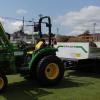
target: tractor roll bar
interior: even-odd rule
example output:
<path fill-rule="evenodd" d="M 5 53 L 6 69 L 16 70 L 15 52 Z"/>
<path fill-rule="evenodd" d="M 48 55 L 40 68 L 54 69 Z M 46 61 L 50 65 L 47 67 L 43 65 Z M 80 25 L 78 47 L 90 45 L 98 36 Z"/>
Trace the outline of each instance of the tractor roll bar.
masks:
<path fill-rule="evenodd" d="M 51 26 L 51 20 L 49 16 L 43 16 L 45 17 L 41 17 L 39 20 L 39 27 L 38 25 L 39 29 L 39 34 L 41 39 L 42 37 L 41 25 L 43 20 L 44 19 L 48 19 L 48 23 L 46 23 L 47 28 L 48 26 L 49 36 L 49 45 L 51 45 L 51 39 L 52 35 L 51 32 L 51 28 L 52 24 Z M 44 23 L 44 22 L 43 21 L 43 23 Z"/>

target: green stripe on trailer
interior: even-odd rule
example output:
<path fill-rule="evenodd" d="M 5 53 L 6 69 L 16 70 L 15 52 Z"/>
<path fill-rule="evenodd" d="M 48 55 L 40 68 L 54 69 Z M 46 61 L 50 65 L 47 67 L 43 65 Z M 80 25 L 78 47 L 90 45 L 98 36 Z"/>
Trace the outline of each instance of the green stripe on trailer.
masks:
<path fill-rule="evenodd" d="M 56 48 L 62 48 L 60 47 L 64 48 L 63 47 L 75 48 L 81 48 L 86 54 L 87 52 L 83 46 L 68 46 L 60 45 Z"/>

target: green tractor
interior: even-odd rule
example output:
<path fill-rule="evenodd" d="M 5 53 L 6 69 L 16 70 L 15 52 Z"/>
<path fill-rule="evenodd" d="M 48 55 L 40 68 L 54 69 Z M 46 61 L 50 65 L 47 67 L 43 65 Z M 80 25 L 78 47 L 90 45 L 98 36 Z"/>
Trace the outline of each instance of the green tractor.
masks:
<path fill-rule="evenodd" d="M 9 41 L 1 24 L 0 25 L 0 92 L 1 92 L 6 89 L 8 83 L 6 75 L 10 75 L 14 74 L 19 73 L 24 77 L 29 76 L 33 79 L 37 80 L 40 84 L 48 86 L 55 85 L 59 83 L 63 78 L 64 74 L 64 66 L 62 61 L 56 55 L 56 53 L 57 49 L 53 47 L 52 40 L 53 36 L 54 36 L 51 32 L 51 20 L 49 16 L 45 16 L 40 18 L 38 23 L 34 25 L 34 31 L 37 31 L 39 36 L 38 42 L 36 43 L 35 48 L 32 53 L 31 56 L 26 53 L 28 51 L 26 50 L 16 49 Z M 48 41 L 46 41 L 43 39 L 42 28 L 42 24 L 46 24 L 46 27 L 48 27 Z M 43 22 L 44 19 L 47 22 Z"/>

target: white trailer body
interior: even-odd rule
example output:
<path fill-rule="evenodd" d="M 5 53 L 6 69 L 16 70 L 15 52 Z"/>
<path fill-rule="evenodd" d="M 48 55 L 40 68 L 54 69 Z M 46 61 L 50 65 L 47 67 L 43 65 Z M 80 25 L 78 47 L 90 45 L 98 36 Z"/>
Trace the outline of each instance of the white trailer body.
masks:
<path fill-rule="evenodd" d="M 75 59 L 79 60 L 82 59 L 80 60 L 85 59 L 100 59 L 100 48 L 98 48 L 94 46 L 93 46 L 88 42 L 82 43 L 84 42 L 65 42 L 67 43 L 63 42 L 58 42 L 56 46 L 55 44 L 55 47 L 58 48 L 58 52 L 56 54 L 58 57 L 66 59 Z"/>

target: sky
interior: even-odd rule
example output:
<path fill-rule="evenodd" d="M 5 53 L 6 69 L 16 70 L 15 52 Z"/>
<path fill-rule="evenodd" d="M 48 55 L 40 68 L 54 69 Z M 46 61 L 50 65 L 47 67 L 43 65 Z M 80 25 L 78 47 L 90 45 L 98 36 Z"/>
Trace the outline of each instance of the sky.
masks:
<path fill-rule="evenodd" d="M 95 27 L 95 32 L 98 33 L 100 32 L 100 0 L 0 0 L 0 20 L 2 23 L 4 27 L 7 32 L 12 33 L 15 31 L 19 30 L 22 24 L 22 21 L 15 20 L 11 20 L 5 19 L 5 17 L 9 17 L 13 18 L 22 19 L 24 15 L 26 21 L 27 20 L 32 20 L 32 19 L 36 20 L 38 19 L 40 14 L 41 14 L 44 16 L 50 16 L 52 21 L 52 29 L 53 33 L 60 34 L 69 35 L 73 35 L 80 34 L 87 30 L 90 30 L 91 33 L 93 33 Z M 27 28 L 26 31 L 27 32 L 31 33 Z M 28 22 L 27 24 L 29 24 Z"/>

